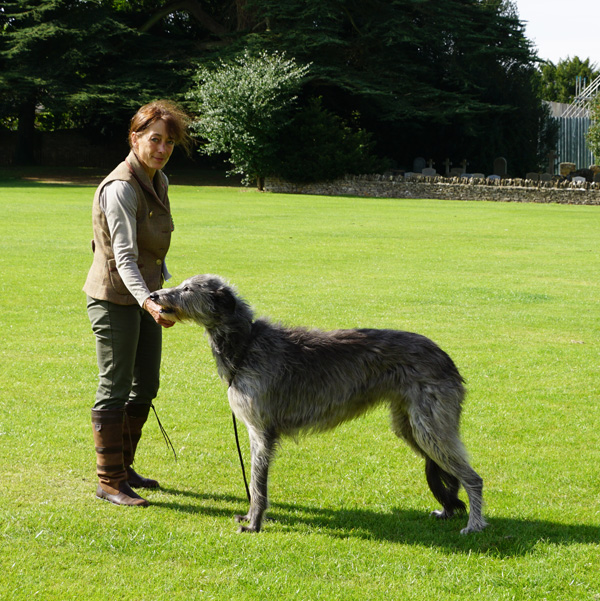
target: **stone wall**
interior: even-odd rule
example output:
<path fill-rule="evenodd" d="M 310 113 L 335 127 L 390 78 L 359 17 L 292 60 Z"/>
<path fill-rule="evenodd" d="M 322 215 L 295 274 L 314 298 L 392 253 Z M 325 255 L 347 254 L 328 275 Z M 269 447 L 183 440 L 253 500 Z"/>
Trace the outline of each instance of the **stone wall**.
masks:
<path fill-rule="evenodd" d="M 563 204 L 600 205 L 600 183 L 572 183 L 567 181 L 553 182 L 543 182 L 520 179 L 491 179 L 426 177 L 417 175 L 408 177 L 378 175 L 350 176 L 332 182 L 308 184 L 294 184 L 271 178 L 265 180 L 265 191 L 284 193 L 343 196 L 398 198 L 440 199 L 474 201 L 555 203 Z"/>

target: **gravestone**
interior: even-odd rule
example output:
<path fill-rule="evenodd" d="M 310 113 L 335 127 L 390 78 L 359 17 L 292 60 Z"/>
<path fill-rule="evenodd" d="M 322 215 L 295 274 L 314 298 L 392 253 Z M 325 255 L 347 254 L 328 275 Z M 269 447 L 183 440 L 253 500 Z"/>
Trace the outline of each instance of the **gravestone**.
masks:
<path fill-rule="evenodd" d="M 575 163 L 567 162 L 562 162 L 559 166 L 559 172 L 561 176 L 566 177 L 572 172 L 576 170 L 576 166 Z"/>
<path fill-rule="evenodd" d="M 571 181 L 575 183 L 582 183 L 586 182 L 586 178 L 582 176 L 574 176 Z"/>
<path fill-rule="evenodd" d="M 435 176 L 437 172 L 435 171 L 437 170 L 431 167 L 427 167 L 422 170 L 422 175 L 427 176 Z"/>
<path fill-rule="evenodd" d="M 493 169 L 493 173 L 503 178 L 507 178 L 507 160 L 503 157 L 499 157 L 494 160 Z"/>
<path fill-rule="evenodd" d="M 535 181 L 539 181 L 540 177 L 540 174 L 537 172 L 530 172 L 526 173 L 525 179 Z"/>
<path fill-rule="evenodd" d="M 501 178 L 500 176 L 496 174 L 492 174 L 487 177 L 488 180 L 492 180 L 492 181 L 496 180 L 500 180 Z"/>
<path fill-rule="evenodd" d="M 593 181 L 599 183 L 600 181 L 600 172 L 598 172 L 594 174 Z"/>
<path fill-rule="evenodd" d="M 426 161 L 425 159 L 421 157 L 416 157 L 418 158 L 414 159 L 413 166 L 413 172 L 418 173 L 422 173 L 423 169 L 426 168 Z"/>
<path fill-rule="evenodd" d="M 541 173 L 540 180 L 543 182 L 547 182 L 552 181 L 553 175 L 550 173 L 543 173 L 542 175 Z"/>
<path fill-rule="evenodd" d="M 445 170 L 445 176 L 449 176 L 450 174 L 450 170 L 452 166 L 452 164 L 449 158 L 446 158 L 444 162 Z"/>
<path fill-rule="evenodd" d="M 453 168 L 451 168 L 449 173 L 450 177 L 460 177 L 464 172 L 463 168 L 461 167 Z"/>
<path fill-rule="evenodd" d="M 482 173 L 472 173 L 471 176 L 474 179 L 485 179 L 485 175 Z"/>
<path fill-rule="evenodd" d="M 557 153 L 553 150 L 547 154 L 548 162 L 548 171 L 546 171 L 550 174 L 554 174 L 555 172 L 555 167 L 557 155 Z"/>

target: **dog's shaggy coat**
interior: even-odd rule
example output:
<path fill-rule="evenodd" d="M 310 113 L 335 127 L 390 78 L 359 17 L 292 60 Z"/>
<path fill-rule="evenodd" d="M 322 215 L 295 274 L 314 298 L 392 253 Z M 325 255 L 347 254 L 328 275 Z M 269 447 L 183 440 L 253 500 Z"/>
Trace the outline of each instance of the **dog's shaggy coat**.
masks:
<path fill-rule="evenodd" d="M 471 512 L 464 533 L 479 531 L 487 525 L 482 515 L 482 480 L 470 465 L 459 435 L 459 421 L 464 394 L 463 380 L 451 358 L 432 341 L 418 334 L 394 330 L 354 329 L 327 332 L 297 328 L 286 328 L 264 319 L 254 319 L 253 311 L 227 282 L 215 275 L 198 275 L 173 288 L 161 289 L 150 296 L 162 307 L 164 316 L 177 320 L 192 320 L 206 328 L 220 377 L 229 384 L 228 395 L 230 405 L 236 417 L 244 422 L 249 432 L 251 452 L 251 500 L 248 514 L 236 518 L 248 524 L 241 531 L 259 531 L 268 505 L 267 483 L 269 467 L 278 441 L 284 435 L 293 436 L 302 432 L 327 430 L 358 416 L 380 403 L 389 404 L 393 431 L 424 457 L 427 483 L 443 509 L 432 513 L 439 518 L 447 518 L 466 509 L 458 494 L 460 484 L 466 489 Z"/>

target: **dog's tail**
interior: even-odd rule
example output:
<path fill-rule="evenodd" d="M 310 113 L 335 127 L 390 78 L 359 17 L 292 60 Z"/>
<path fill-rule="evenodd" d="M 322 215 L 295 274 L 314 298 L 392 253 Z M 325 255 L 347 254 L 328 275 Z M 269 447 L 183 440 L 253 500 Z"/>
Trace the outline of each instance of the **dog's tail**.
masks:
<path fill-rule="evenodd" d="M 466 504 L 458 498 L 458 491 L 460 487 L 460 483 L 458 479 L 444 470 L 430 458 L 426 457 L 425 471 L 427 482 L 434 496 L 446 511 L 446 515 L 450 516 L 455 513 L 462 513 L 466 512 Z"/>

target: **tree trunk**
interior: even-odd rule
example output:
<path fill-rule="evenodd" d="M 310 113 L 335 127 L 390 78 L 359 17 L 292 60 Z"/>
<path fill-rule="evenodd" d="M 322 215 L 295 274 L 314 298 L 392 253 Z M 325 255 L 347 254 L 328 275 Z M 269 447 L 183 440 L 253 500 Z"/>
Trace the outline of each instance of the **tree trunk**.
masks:
<path fill-rule="evenodd" d="M 165 17 L 173 13 L 181 10 L 185 10 L 191 14 L 196 20 L 210 32 L 218 36 L 226 35 L 228 31 L 225 27 L 214 19 L 211 15 L 204 11 L 200 4 L 197 0 L 178 0 L 170 3 L 156 11 L 139 30 L 145 32 L 149 31 L 155 24 Z"/>
<path fill-rule="evenodd" d="M 34 100 L 23 101 L 19 109 L 18 121 L 17 140 L 15 155 L 15 163 L 19 165 L 31 165 L 35 164 L 34 147 L 35 125 L 35 110 L 36 104 Z"/>
<path fill-rule="evenodd" d="M 255 17 L 253 13 L 248 11 L 246 4 L 247 4 L 247 0 L 236 0 L 237 26 L 237 31 L 247 31 L 252 29 L 255 24 Z"/>

